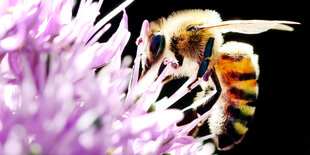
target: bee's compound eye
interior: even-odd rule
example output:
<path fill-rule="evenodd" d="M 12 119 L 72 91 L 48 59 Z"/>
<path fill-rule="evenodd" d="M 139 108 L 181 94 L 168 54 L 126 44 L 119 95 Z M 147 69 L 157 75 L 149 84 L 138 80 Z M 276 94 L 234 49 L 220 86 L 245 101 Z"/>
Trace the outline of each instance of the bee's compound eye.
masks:
<path fill-rule="evenodd" d="M 154 59 L 156 59 L 162 54 L 165 47 L 165 39 L 164 35 L 160 34 L 159 35 L 158 33 L 154 35 L 151 39 L 150 50 L 152 54 L 154 57 Z"/>

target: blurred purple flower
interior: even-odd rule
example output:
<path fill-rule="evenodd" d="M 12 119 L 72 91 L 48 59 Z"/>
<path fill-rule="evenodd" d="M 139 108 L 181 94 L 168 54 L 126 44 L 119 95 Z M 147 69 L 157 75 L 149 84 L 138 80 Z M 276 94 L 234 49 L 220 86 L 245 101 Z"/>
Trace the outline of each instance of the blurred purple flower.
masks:
<path fill-rule="evenodd" d="M 187 93 L 186 89 L 181 89 L 171 98 L 165 98 L 157 103 L 156 100 L 162 87 L 161 81 L 172 67 L 170 62 L 158 79 L 153 82 L 146 76 L 138 82 L 138 77 L 141 49 L 138 47 L 133 69 L 129 67 L 132 58 L 127 56 L 121 60 L 121 55 L 130 36 L 127 23 L 128 19 L 125 10 L 118 29 L 110 39 L 104 43 L 96 42 L 111 25 L 106 22 L 133 1 L 128 0 L 94 25 L 95 20 L 98 15 L 103 0 L 97 2 L 81 0 L 76 17 L 72 17 L 73 0 L 2 0 L 0 4 L 0 154 L 138 154 L 161 154 L 167 152 L 178 154 L 195 154 L 202 150 L 209 154 L 213 152 L 214 146 L 202 145 L 202 141 L 213 136 L 208 136 L 197 139 L 187 135 L 199 122 L 207 117 L 207 113 L 198 118 L 188 125 L 180 127 L 174 125 L 184 117 L 182 111 L 166 108 Z M 143 44 L 143 38 L 148 29 L 148 22 L 144 21 L 140 37 L 138 44 Z M 157 106 L 158 111 L 152 112 L 146 112 L 153 103 Z M 94 68 L 103 67 L 97 75 Z"/>

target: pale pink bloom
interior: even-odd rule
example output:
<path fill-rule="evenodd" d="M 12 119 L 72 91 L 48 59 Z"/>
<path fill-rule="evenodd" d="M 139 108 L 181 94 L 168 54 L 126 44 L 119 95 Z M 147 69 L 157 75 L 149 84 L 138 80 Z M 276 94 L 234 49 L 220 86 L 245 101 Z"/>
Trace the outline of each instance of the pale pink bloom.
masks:
<path fill-rule="evenodd" d="M 187 125 L 181 127 L 175 126 L 183 117 L 182 110 L 168 109 L 160 104 L 165 101 L 156 101 L 163 85 L 161 81 L 176 64 L 168 61 L 165 69 L 156 81 L 151 81 L 147 74 L 142 80 L 138 80 L 139 74 L 141 48 L 138 45 L 137 56 L 134 61 L 134 68 L 130 68 L 131 57 L 120 58 L 130 36 L 127 13 L 123 10 L 123 17 L 116 32 L 106 43 L 99 43 L 98 39 L 112 26 L 106 22 L 133 1 L 128 0 L 106 17 L 102 19 L 95 25 L 93 24 L 99 12 L 103 0 L 97 2 L 81 0 L 76 17 L 72 17 L 73 0 L 2 0 L 0 4 L 0 154 L 112 154 L 161 154 L 167 152 L 194 154 L 204 149 L 200 142 L 210 137 L 196 139 L 186 134 L 203 119 L 207 117 L 208 112 Z M 143 44 L 143 38 L 149 29 L 149 24 L 145 20 L 141 32 L 141 39 L 136 43 Z M 181 93 L 177 92 L 172 99 L 166 99 L 168 104 L 173 104 L 177 99 L 186 94 L 187 90 L 182 90 Z M 152 112 L 147 112 L 152 103 L 159 106 L 159 110 Z M 96 74 L 95 69 L 99 67 L 103 68 Z"/>

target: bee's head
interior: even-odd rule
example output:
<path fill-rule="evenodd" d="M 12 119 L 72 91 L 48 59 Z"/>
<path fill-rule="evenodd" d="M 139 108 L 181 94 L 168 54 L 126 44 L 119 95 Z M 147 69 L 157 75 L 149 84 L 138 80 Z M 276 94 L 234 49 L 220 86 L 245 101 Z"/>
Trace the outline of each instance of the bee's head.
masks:
<path fill-rule="evenodd" d="M 189 76 L 195 72 L 204 59 L 204 53 L 207 41 L 210 37 L 217 38 L 215 45 L 217 48 L 221 43 L 221 35 L 215 31 L 203 28 L 202 26 L 211 23 L 219 22 L 220 20 L 216 12 L 199 10 L 186 10 L 173 13 L 167 18 L 161 18 L 158 20 L 151 22 L 149 26 L 149 31 L 146 33 L 144 41 L 144 49 L 142 57 L 142 64 L 143 68 L 142 75 L 143 76 L 148 72 L 156 72 L 156 74 L 160 73 L 160 68 L 161 64 L 165 58 L 172 59 L 179 64 L 180 67 L 168 73 L 174 77 L 180 77 Z"/>

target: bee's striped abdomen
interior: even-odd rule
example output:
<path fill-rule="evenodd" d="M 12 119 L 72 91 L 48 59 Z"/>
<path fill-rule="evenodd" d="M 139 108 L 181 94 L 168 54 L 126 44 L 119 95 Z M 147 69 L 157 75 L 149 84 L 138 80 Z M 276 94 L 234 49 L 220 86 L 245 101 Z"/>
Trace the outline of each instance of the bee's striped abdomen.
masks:
<path fill-rule="evenodd" d="M 216 135 L 216 141 L 219 149 L 229 149 L 235 144 L 241 141 L 248 129 L 248 126 L 251 121 L 254 114 L 255 108 L 254 102 L 258 94 L 258 86 L 257 84 L 258 72 L 257 55 L 254 55 L 250 45 L 233 42 L 231 43 L 225 44 L 218 54 L 218 60 L 215 66 L 216 74 L 218 75 L 222 89 L 221 95 L 215 107 L 215 112 L 212 113 L 209 119 L 210 129 L 212 133 Z"/>

